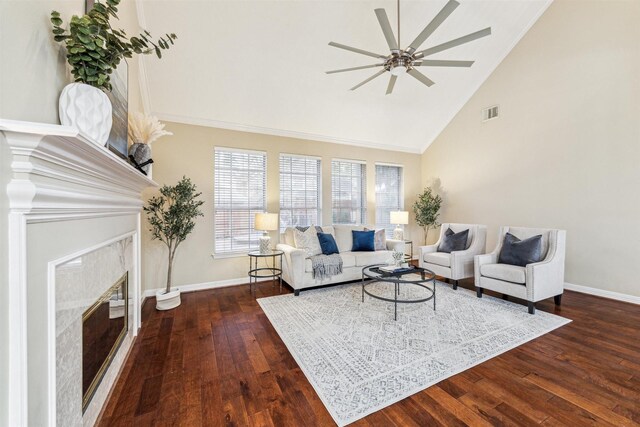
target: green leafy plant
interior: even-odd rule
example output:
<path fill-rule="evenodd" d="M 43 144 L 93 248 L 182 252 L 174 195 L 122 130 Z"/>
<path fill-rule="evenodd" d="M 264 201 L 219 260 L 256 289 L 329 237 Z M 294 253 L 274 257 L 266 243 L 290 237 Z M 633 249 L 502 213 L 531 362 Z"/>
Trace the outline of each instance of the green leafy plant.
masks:
<path fill-rule="evenodd" d="M 153 239 L 162 241 L 169 248 L 166 293 L 170 292 L 172 283 L 172 270 L 176 251 L 179 245 L 185 240 L 195 227 L 195 219 L 203 214 L 199 208 L 204 202 L 196 199 L 203 193 L 196 192 L 196 187 L 189 178 L 184 176 L 175 186 L 164 185 L 160 190 L 160 195 L 152 197 L 143 209 L 146 213 Z"/>
<path fill-rule="evenodd" d="M 422 194 L 418 195 L 418 198 L 413 206 L 413 211 L 415 215 L 417 224 L 423 228 L 424 232 L 424 239 L 426 245 L 427 243 L 428 233 L 430 229 L 436 228 L 440 225 L 437 221 L 442 202 L 441 196 L 435 194 L 431 188 L 427 187 Z"/>
<path fill-rule="evenodd" d="M 86 14 L 80 17 L 75 15 L 70 19 L 68 32 L 62 27 L 63 22 L 58 11 L 51 11 L 51 21 L 53 28 L 54 40 L 65 44 L 67 51 L 67 59 L 72 69 L 72 73 L 76 82 L 81 82 L 111 92 L 110 75 L 123 58 L 130 58 L 135 54 L 149 54 L 154 53 L 161 59 L 163 50 L 169 49 L 177 37 L 174 33 L 167 34 L 156 41 L 151 41 L 151 34 L 145 30 L 137 36 L 128 38 L 123 30 L 117 30 L 112 28 L 109 21 L 111 17 L 118 19 L 117 13 L 120 0 L 106 0 L 106 4 L 96 2 L 91 10 Z"/>

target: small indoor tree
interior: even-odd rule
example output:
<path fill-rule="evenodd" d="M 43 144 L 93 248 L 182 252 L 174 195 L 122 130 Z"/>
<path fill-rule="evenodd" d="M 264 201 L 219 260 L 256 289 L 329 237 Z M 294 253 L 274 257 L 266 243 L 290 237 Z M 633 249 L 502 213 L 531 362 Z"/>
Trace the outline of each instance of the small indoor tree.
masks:
<path fill-rule="evenodd" d="M 168 263 L 166 293 L 171 292 L 172 280 L 172 269 L 176 251 L 179 245 L 185 240 L 195 227 L 195 218 L 203 215 L 199 207 L 205 202 L 196 199 L 203 193 L 197 193 L 195 184 L 188 178 L 184 176 L 175 186 L 164 185 L 160 190 L 160 195 L 152 197 L 144 208 L 151 228 L 152 238 L 162 241 L 168 248 Z"/>
<path fill-rule="evenodd" d="M 424 239 L 426 245 L 427 243 L 428 233 L 430 229 L 436 228 L 440 225 L 437 221 L 442 202 L 441 196 L 434 193 L 430 186 L 424 189 L 423 193 L 419 195 L 413 206 L 413 211 L 415 215 L 417 224 L 423 228 L 424 232 Z"/>

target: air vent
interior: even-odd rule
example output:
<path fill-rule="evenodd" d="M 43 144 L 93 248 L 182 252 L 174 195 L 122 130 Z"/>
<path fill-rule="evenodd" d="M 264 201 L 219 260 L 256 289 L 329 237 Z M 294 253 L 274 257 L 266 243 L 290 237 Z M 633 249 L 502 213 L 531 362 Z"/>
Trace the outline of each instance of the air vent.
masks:
<path fill-rule="evenodd" d="M 496 104 L 496 106 L 489 107 L 483 110 L 483 122 L 486 121 L 496 118 L 499 116 L 499 108 Z"/>

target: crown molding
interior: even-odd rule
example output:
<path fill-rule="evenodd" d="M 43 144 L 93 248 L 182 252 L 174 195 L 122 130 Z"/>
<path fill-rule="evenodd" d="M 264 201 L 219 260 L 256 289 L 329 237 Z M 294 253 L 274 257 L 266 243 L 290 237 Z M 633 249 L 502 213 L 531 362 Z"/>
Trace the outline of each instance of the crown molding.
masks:
<path fill-rule="evenodd" d="M 400 147 L 389 144 L 382 144 L 374 142 L 342 138 L 325 135 L 257 126 L 217 120 L 188 116 L 168 114 L 159 112 L 153 112 L 153 114 L 163 121 L 192 125 L 238 131 L 284 137 L 346 145 L 390 151 L 417 154 L 423 153 L 417 148 Z"/>
<path fill-rule="evenodd" d="M 495 66 L 489 69 L 484 77 L 480 82 L 467 97 L 463 98 L 455 109 L 455 113 L 447 122 L 442 125 L 440 129 L 431 140 L 427 142 L 420 151 L 422 155 L 449 125 L 463 108 L 494 72 L 525 35 L 538 20 L 551 4 L 554 0 L 546 0 L 545 4 L 540 10 L 524 28 L 521 32 L 513 41 L 505 51 L 499 56 L 499 60 L 495 64 Z"/>

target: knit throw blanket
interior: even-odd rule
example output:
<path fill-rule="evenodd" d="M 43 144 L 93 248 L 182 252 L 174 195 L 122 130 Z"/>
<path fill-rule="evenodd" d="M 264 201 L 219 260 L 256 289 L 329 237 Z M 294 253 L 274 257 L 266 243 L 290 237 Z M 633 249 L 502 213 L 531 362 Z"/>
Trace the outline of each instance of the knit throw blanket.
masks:
<path fill-rule="evenodd" d="M 343 270 L 343 260 L 339 254 L 325 255 L 321 254 L 319 255 L 311 256 L 310 258 L 312 262 L 312 275 L 314 279 L 319 280 L 328 279 L 335 275 L 341 274 Z"/>

